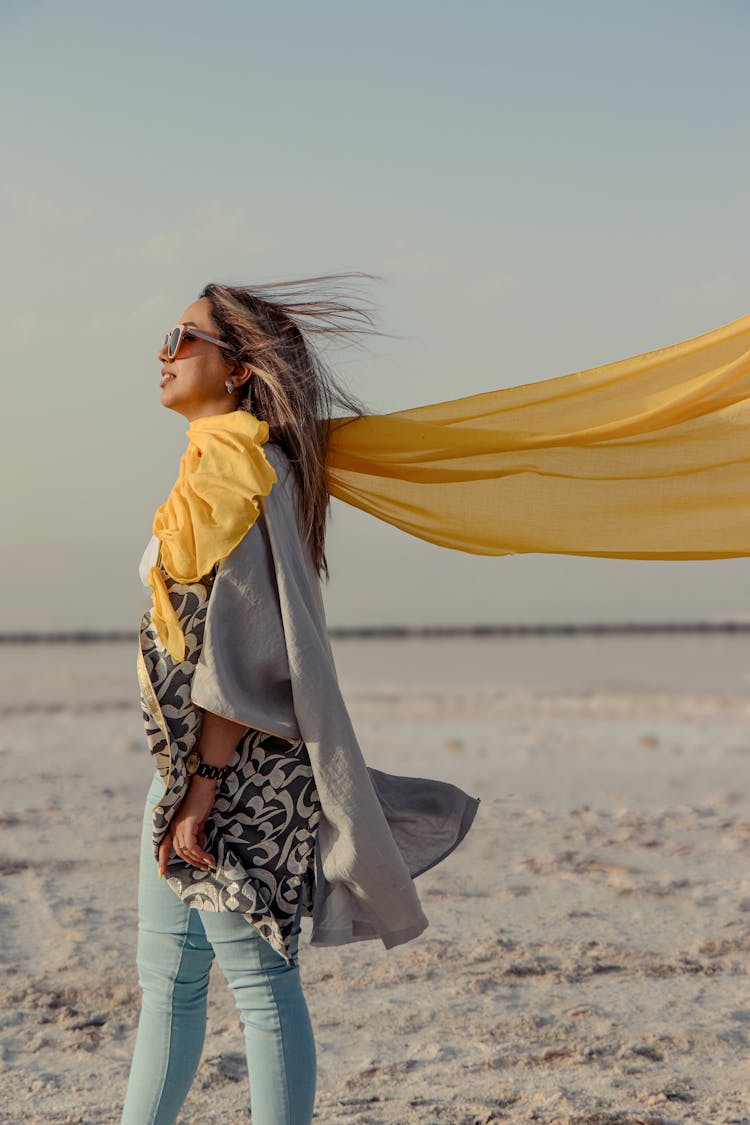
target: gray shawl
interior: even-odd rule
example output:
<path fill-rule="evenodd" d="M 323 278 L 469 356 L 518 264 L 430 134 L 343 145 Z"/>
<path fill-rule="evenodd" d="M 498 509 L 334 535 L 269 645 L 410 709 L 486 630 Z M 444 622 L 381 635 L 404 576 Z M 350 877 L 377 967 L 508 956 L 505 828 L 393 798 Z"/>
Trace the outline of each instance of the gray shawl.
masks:
<path fill-rule="evenodd" d="M 459 844 L 472 824 L 479 802 L 454 785 L 434 780 L 390 775 L 366 765 L 341 693 L 327 631 L 319 578 L 300 537 L 296 515 L 296 484 L 286 455 L 270 441 L 264 449 L 279 478 L 262 504 L 261 515 L 236 548 L 218 566 L 208 606 L 203 644 L 191 687 L 191 701 L 198 706 L 246 725 L 291 738 L 302 738 L 307 746 L 321 806 L 316 858 L 316 884 L 312 914 L 311 944 L 333 945 L 379 937 L 387 949 L 414 938 L 428 926 L 412 879 L 444 859 Z"/>

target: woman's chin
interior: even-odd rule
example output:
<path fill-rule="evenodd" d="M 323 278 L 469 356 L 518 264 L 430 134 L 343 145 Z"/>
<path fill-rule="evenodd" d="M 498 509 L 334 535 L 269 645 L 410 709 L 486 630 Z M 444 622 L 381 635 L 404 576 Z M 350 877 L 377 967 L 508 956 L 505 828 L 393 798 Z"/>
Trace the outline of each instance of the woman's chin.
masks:
<path fill-rule="evenodd" d="M 180 412 L 181 403 L 179 394 L 175 395 L 170 384 L 167 384 L 161 389 L 160 402 L 163 407 Z"/>

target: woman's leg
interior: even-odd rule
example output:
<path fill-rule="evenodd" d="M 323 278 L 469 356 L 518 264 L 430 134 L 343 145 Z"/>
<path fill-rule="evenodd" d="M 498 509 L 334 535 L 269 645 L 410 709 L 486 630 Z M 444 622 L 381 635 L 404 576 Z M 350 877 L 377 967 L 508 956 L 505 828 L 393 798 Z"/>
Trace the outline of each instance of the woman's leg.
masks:
<path fill-rule="evenodd" d="M 143 819 L 138 894 L 139 922 L 137 960 L 142 997 L 141 1011 L 121 1125 L 173 1125 L 194 1078 L 204 1043 L 208 984 L 213 952 L 206 938 L 199 912 L 183 903 L 158 874 L 157 863 L 152 851 L 152 809 L 163 792 L 163 785 L 157 773 L 148 795 Z"/>
<path fill-rule="evenodd" d="M 218 964 L 227 978 L 243 1023 L 248 1067 L 253 1125 L 308 1125 L 312 1121 L 316 1082 L 316 1060 L 313 1030 L 301 984 L 299 966 L 291 967 L 243 917 L 229 912 L 210 913 L 202 911 L 201 915 L 206 933 L 215 951 Z M 296 953 L 300 918 L 299 909 L 290 948 Z"/>

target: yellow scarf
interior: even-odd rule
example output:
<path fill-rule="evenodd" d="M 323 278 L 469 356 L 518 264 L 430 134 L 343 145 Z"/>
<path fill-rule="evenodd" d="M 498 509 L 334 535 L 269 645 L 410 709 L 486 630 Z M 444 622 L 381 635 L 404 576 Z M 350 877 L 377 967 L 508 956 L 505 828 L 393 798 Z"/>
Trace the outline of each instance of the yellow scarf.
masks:
<path fill-rule="evenodd" d="M 478 554 L 534 552 L 647 559 L 707 559 L 750 555 L 750 315 L 676 345 L 553 379 L 388 414 L 333 420 L 327 455 L 329 493 L 427 541 Z M 269 427 L 245 411 L 192 421 L 178 481 L 153 522 L 166 571 L 179 582 L 197 581 L 233 549 L 258 516 L 258 498 L 267 495 L 277 477 L 262 451 Z M 158 567 L 149 572 L 155 601 L 154 619 L 160 638 L 176 659 L 184 659 L 184 639 Z"/>
<path fill-rule="evenodd" d="M 181 459 L 179 476 L 167 500 L 155 513 L 152 532 L 160 539 L 162 564 L 169 575 L 179 583 L 194 583 L 204 576 L 240 542 L 259 515 L 259 498 L 267 495 L 277 478 L 262 449 L 269 436 L 268 425 L 248 412 L 240 410 L 193 420 L 186 433 L 190 441 Z M 149 571 L 148 582 L 153 594 L 152 620 L 162 643 L 177 661 L 185 658 L 185 639 L 160 569 L 156 566 Z"/>
<path fill-rule="evenodd" d="M 750 555 L 750 315 L 679 344 L 561 377 L 384 415 L 335 422 L 327 459 L 330 493 L 416 536 L 446 547 L 487 555 L 530 552 L 650 559 L 707 559 Z"/>

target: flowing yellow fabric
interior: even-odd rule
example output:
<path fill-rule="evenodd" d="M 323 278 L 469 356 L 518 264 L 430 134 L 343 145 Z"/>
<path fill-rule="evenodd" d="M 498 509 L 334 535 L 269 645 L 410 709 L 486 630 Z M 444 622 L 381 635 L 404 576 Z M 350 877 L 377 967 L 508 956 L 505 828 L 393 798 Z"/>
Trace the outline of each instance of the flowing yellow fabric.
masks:
<path fill-rule="evenodd" d="M 155 513 L 152 532 L 159 538 L 161 561 L 167 573 L 179 583 L 193 583 L 208 574 L 217 562 L 226 557 L 242 539 L 259 515 L 259 498 L 267 495 L 277 479 L 275 471 L 266 458 L 262 447 L 269 437 L 268 425 L 248 412 L 238 410 L 193 420 L 186 432 L 189 442 L 181 460 L 178 478 L 166 501 Z M 176 661 L 185 658 L 184 636 L 159 567 L 149 570 L 148 581 L 153 594 L 152 620 L 160 640 Z"/>
<path fill-rule="evenodd" d="M 379 416 L 333 420 L 327 461 L 329 493 L 418 537 L 443 546 L 487 555 L 530 552 L 650 559 L 706 559 L 750 555 L 750 315 L 681 343 L 557 378 Z"/>

